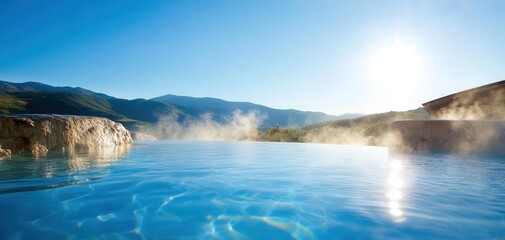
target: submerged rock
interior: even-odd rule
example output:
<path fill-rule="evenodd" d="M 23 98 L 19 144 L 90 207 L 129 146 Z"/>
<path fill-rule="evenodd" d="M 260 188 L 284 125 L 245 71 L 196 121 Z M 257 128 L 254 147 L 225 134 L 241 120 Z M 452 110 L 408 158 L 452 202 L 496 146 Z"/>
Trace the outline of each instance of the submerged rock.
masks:
<path fill-rule="evenodd" d="M 132 143 L 132 139 L 129 132 L 120 124 L 105 118 L 67 115 L 29 114 L 20 114 L 18 115 L 0 115 L 0 147 L 5 150 L 15 153 L 24 152 L 30 152 L 36 155 L 45 155 L 49 151 L 58 151 L 71 152 L 77 149 L 97 151 L 101 149 L 128 145 Z"/>

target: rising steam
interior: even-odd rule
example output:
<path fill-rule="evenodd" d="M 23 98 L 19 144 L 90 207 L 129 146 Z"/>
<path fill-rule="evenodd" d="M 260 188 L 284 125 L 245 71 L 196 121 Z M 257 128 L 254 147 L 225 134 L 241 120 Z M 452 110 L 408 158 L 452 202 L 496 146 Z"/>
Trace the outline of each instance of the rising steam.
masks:
<path fill-rule="evenodd" d="M 266 117 L 255 111 L 251 111 L 245 114 L 236 109 L 231 116 L 225 117 L 222 122 L 215 121 L 210 113 L 201 115 L 198 119 L 191 119 L 181 123 L 177 121 L 179 116 L 176 113 L 160 117 L 154 128 L 150 129 L 148 132 L 160 139 L 172 139 L 195 140 L 255 140 L 258 134 L 258 128 Z"/>
<path fill-rule="evenodd" d="M 401 151 L 424 150 L 437 150 L 455 152 L 478 152 L 505 153 L 505 102 L 505 81 L 499 82 L 468 90 L 434 100 L 430 102 L 423 104 L 430 114 L 433 120 L 413 121 L 398 121 L 391 124 L 392 133 L 396 135 L 401 141 L 393 142 L 389 145 L 393 148 Z"/>
<path fill-rule="evenodd" d="M 307 134 L 303 137 L 304 142 L 318 143 L 339 144 L 364 145 L 372 145 L 373 137 L 369 136 L 366 136 L 364 128 L 360 128 L 326 127 L 321 128 L 313 130 L 307 132 Z"/>
<path fill-rule="evenodd" d="M 395 120 L 404 119 L 421 119 L 426 118 L 426 115 L 420 111 L 416 112 L 412 111 L 413 112 L 390 112 L 371 115 L 351 120 L 338 121 L 325 126 L 309 129 L 303 138 L 304 142 L 323 143 L 360 145 L 381 146 L 388 146 L 391 141 L 395 141 L 394 136 L 389 133 L 389 124 Z"/>
<path fill-rule="evenodd" d="M 503 87 L 500 89 L 495 89 L 483 92 L 472 92 L 465 94 L 455 96 L 450 104 L 439 110 L 434 113 L 433 116 L 438 119 L 459 120 L 469 120 L 492 119 L 505 119 L 505 90 Z"/>

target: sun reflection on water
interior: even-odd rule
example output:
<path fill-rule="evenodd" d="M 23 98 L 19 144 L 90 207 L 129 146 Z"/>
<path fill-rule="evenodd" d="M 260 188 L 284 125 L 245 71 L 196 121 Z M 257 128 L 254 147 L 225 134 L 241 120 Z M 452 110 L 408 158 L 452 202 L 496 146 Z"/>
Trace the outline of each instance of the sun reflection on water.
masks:
<path fill-rule="evenodd" d="M 404 183 L 401 177 L 401 173 L 403 169 L 403 163 L 399 160 L 392 160 L 389 164 L 389 172 L 388 191 L 386 196 L 389 200 L 388 206 L 390 215 L 394 218 L 395 221 L 400 222 L 406 220 L 405 214 L 402 209 L 401 201 L 403 197 L 402 190 Z"/>

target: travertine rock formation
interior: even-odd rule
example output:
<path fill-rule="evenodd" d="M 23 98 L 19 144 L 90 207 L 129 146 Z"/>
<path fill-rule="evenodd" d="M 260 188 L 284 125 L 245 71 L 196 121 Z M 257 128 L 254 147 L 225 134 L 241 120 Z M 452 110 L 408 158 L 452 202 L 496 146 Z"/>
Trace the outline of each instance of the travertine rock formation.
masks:
<path fill-rule="evenodd" d="M 43 155 L 50 151 L 61 151 L 70 152 L 82 149 L 96 151 L 101 149 L 122 146 L 126 146 L 132 143 L 132 139 L 129 132 L 120 124 L 105 118 L 80 116 L 64 115 L 28 114 L 22 114 L 18 115 L 0 115 L 0 148 L 13 153 L 24 152 L 31 152 L 35 155 Z"/>

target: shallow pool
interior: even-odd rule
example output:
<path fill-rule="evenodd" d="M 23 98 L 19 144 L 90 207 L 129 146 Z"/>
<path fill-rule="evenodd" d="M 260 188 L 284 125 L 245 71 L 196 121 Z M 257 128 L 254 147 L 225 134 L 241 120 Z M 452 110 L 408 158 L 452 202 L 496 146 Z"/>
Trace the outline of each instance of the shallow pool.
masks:
<path fill-rule="evenodd" d="M 40 159 L 22 156 L 0 161 L 0 235 L 2 239 L 84 239 L 93 238 L 116 239 L 505 239 L 505 157 L 435 154 L 389 155 L 387 148 L 285 143 L 171 141 L 149 142 L 136 142 L 128 154 L 111 156 L 79 155 L 68 158 L 56 155 Z"/>

